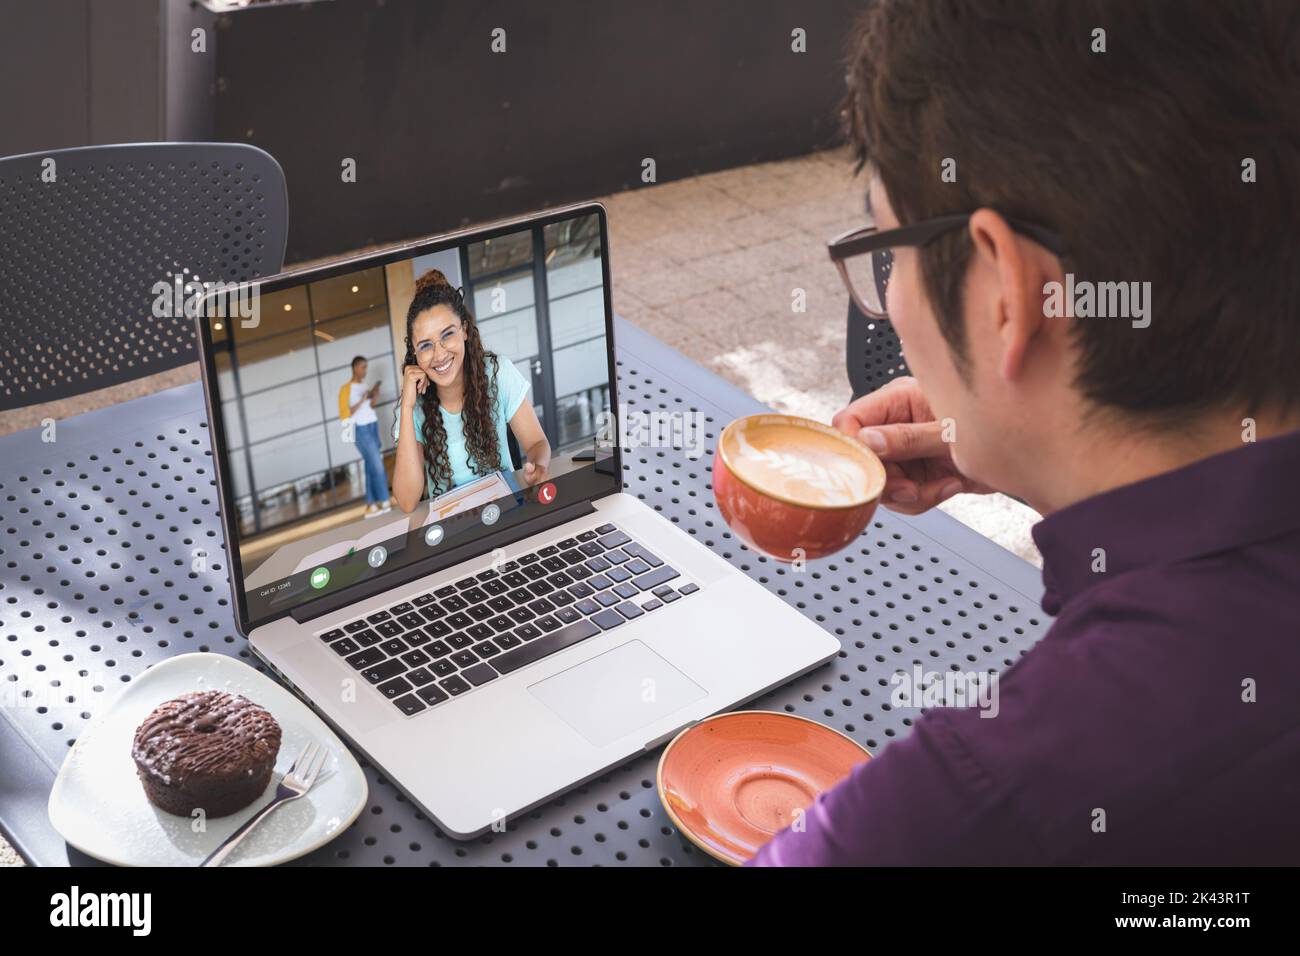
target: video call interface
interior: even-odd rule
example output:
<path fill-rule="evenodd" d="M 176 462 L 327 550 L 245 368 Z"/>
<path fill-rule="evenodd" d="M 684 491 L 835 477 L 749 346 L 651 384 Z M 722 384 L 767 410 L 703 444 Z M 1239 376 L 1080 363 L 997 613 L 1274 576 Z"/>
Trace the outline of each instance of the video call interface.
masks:
<path fill-rule="evenodd" d="M 597 213 L 582 215 L 261 294 L 258 323 L 250 329 L 238 320 L 210 320 L 217 392 L 248 622 L 253 625 L 311 601 L 589 497 L 617 489 L 611 440 L 602 229 Z"/>

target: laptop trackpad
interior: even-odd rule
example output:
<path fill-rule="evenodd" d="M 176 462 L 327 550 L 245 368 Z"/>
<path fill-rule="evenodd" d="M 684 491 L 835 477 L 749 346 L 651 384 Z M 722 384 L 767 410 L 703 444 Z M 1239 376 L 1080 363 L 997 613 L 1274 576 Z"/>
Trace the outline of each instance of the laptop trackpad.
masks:
<path fill-rule="evenodd" d="M 707 692 L 665 659 L 636 639 L 528 687 L 530 692 L 595 746 L 604 746 L 683 707 L 706 696 Z"/>

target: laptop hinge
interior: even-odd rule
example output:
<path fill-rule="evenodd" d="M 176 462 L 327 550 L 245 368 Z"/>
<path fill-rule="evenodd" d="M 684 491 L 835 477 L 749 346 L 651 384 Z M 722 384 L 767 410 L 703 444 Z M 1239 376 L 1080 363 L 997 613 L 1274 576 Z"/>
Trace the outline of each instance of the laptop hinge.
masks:
<path fill-rule="evenodd" d="M 516 525 L 484 536 L 466 544 L 447 550 L 404 568 L 401 579 L 388 575 L 358 584 L 334 595 L 326 596 L 291 610 L 289 614 L 297 623 L 305 623 L 432 573 L 489 553 L 496 548 L 595 512 L 596 510 L 589 499 L 559 508 L 530 522 L 526 526 Z"/>

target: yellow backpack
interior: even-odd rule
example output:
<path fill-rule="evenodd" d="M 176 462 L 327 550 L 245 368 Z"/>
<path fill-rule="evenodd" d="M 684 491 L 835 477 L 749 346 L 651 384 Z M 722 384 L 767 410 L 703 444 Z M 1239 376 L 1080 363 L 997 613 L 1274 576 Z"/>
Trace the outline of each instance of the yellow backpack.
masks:
<path fill-rule="evenodd" d="M 350 416 L 350 389 L 351 381 L 344 383 L 339 392 L 339 414 L 340 420 L 347 420 Z"/>

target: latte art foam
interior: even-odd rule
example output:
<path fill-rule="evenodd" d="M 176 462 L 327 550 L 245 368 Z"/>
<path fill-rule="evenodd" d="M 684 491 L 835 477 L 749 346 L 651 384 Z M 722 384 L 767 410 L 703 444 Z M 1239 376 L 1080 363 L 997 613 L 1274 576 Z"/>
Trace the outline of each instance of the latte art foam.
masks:
<path fill-rule="evenodd" d="M 883 473 L 876 462 L 864 451 L 859 452 L 837 437 L 815 429 L 781 422 L 770 424 L 760 424 L 734 430 L 728 456 L 732 469 L 741 480 L 770 494 L 817 507 L 840 507 L 862 503 L 876 496 L 883 482 Z"/>

